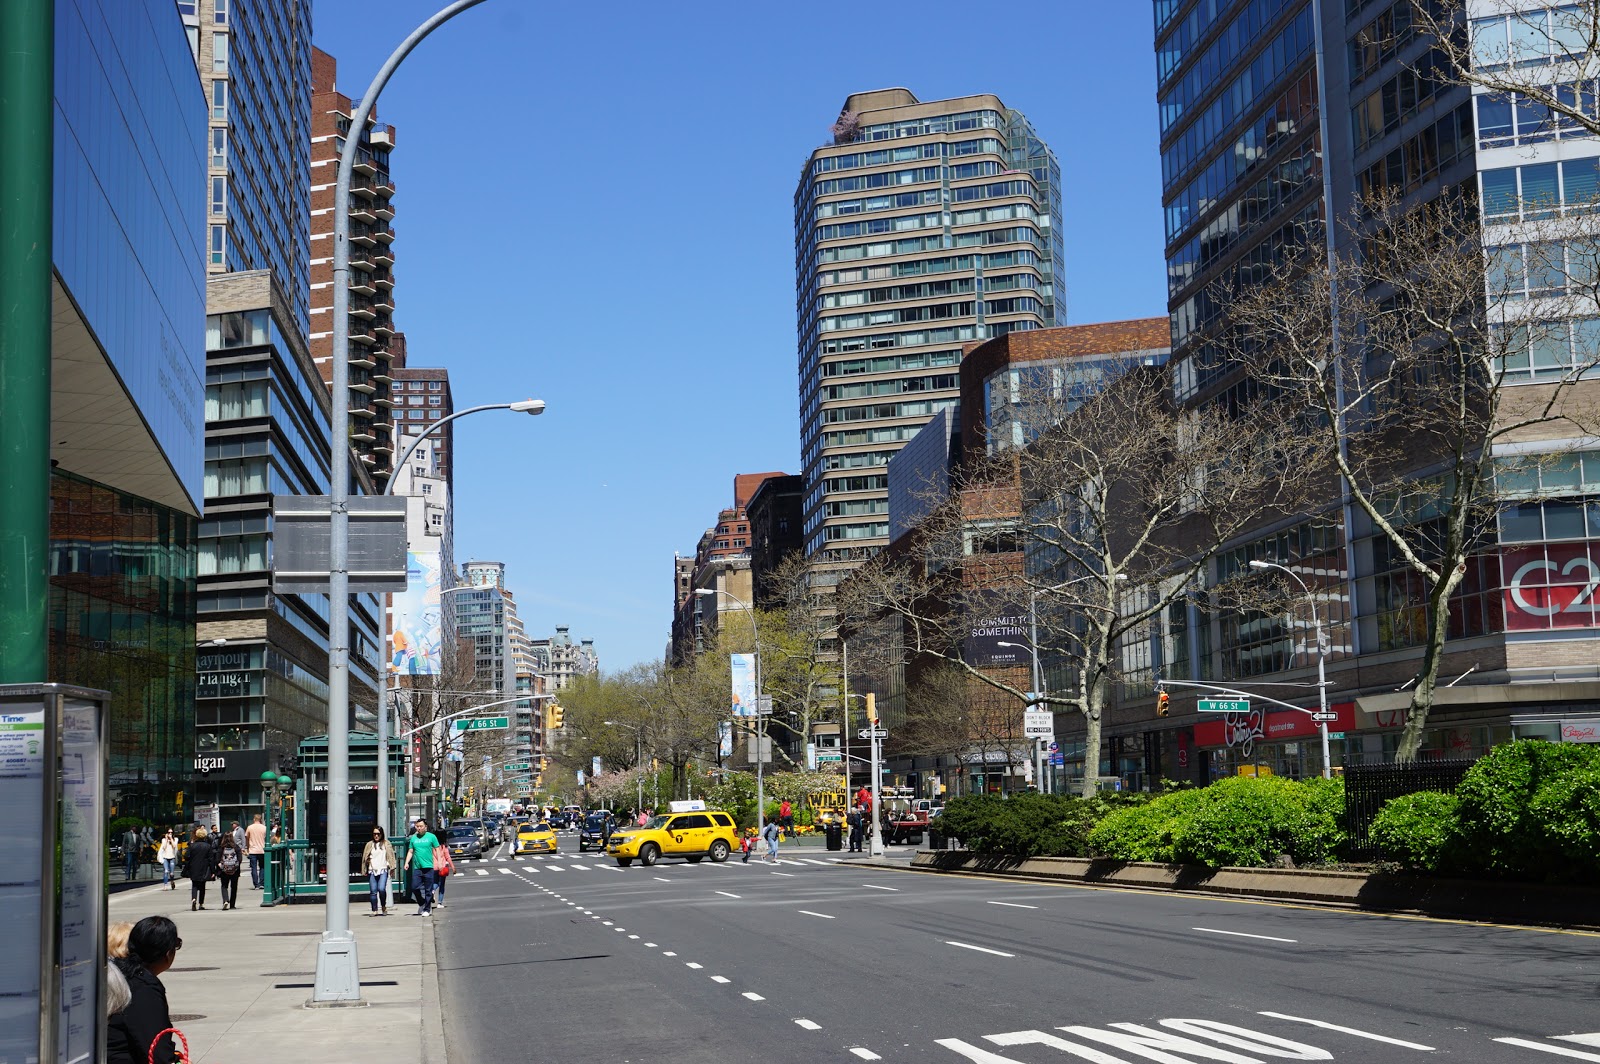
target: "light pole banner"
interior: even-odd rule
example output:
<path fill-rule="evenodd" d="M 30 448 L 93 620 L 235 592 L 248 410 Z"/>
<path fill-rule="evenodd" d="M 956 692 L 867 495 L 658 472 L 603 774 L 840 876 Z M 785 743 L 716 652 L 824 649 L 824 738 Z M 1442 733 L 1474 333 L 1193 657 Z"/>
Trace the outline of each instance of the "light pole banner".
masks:
<path fill-rule="evenodd" d="M 440 551 L 408 552 L 407 561 L 407 587 L 404 593 L 393 595 L 394 628 L 391 666 L 396 673 L 407 675 L 438 675 L 442 670 L 442 626 L 441 603 L 442 565 Z"/>
<path fill-rule="evenodd" d="M 728 721 L 721 721 L 718 726 L 719 744 L 719 756 L 724 759 L 732 757 L 733 752 L 733 736 L 732 723 Z"/>
<path fill-rule="evenodd" d="M 730 654 L 732 695 L 731 702 L 731 712 L 734 717 L 753 716 L 758 715 L 755 681 L 755 656 L 751 654 Z"/>

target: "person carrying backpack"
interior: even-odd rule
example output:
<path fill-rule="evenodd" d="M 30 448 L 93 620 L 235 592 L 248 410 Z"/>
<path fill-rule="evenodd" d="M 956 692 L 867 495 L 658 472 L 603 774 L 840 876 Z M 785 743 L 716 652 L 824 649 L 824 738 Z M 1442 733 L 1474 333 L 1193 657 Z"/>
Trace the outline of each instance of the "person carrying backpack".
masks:
<path fill-rule="evenodd" d="M 223 904 L 223 910 L 236 909 L 238 883 L 244 860 L 242 852 L 232 834 L 223 834 L 217 860 L 217 873 Z"/>
<path fill-rule="evenodd" d="M 768 849 L 767 858 L 770 863 L 778 863 L 778 846 L 782 833 L 782 829 L 777 821 L 768 821 L 762 831 L 762 837 L 767 843 Z"/>

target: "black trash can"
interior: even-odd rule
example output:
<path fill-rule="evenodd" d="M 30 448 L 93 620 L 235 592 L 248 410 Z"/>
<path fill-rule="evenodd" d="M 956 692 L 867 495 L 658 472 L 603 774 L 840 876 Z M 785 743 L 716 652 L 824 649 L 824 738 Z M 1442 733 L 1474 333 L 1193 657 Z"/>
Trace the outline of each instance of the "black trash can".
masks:
<path fill-rule="evenodd" d="M 831 851 L 841 851 L 843 846 L 842 831 L 842 824 L 837 820 L 830 820 L 825 826 L 825 832 L 826 850 Z"/>

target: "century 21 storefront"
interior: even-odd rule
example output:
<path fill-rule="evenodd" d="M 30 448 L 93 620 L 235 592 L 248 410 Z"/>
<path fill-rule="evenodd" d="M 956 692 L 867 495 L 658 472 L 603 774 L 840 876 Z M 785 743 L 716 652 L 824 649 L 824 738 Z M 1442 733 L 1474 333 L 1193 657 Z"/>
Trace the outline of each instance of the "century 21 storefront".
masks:
<path fill-rule="evenodd" d="M 1421 751 L 1422 759 L 1480 756 L 1495 744 L 1522 737 L 1571 742 L 1600 742 L 1600 606 L 1600 539 L 1582 542 L 1521 545 L 1501 551 L 1501 633 L 1479 643 L 1481 649 L 1466 667 L 1441 676 Z M 1200 722 L 1176 737 L 1177 759 L 1206 777 L 1270 772 L 1292 778 L 1321 774 L 1321 748 L 1317 725 L 1305 711 L 1256 709 Z M 1330 704 L 1338 719 L 1329 723 L 1331 765 L 1391 761 L 1409 708 L 1410 690 L 1391 688 Z M 1189 765 L 1191 748 L 1201 763 Z"/>

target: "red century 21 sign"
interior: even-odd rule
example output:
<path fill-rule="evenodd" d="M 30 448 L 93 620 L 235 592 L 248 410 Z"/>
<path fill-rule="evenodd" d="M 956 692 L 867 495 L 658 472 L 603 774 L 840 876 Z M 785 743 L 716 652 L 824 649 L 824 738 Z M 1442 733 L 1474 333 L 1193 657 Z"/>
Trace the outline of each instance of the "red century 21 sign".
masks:
<path fill-rule="evenodd" d="M 1503 594 L 1506 629 L 1514 631 L 1600 626 L 1600 604 L 1595 600 L 1600 587 L 1600 542 L 1592 543 L 1556 543 L 1506 550 L 1502 554 Z"/>

